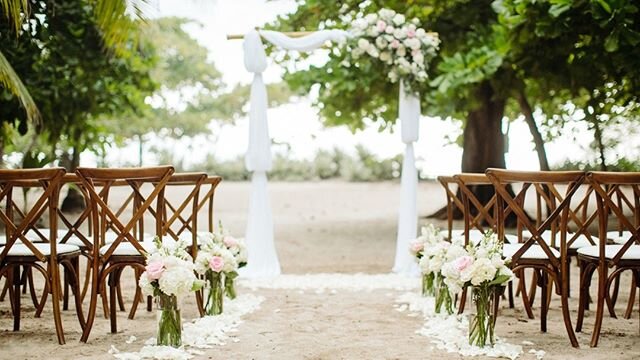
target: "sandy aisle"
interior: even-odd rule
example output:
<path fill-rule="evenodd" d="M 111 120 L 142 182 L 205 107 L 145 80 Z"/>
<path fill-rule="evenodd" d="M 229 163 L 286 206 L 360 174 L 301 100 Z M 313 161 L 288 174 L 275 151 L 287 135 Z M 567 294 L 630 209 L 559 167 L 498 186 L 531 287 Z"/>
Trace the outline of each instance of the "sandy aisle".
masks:
<path fill-rule="evenodd" d="M 457 359 L 462 357 L 435 349 L 429 339 L 414 333 L 422 326 L 422 319 L 394 309 L 395 300 L 404 292 L 390 289 L 354 292 L 340 289 L 319 294 L 311 290 L 276 290 L 239 288 L 240 293 L 255 293 L 266 298 L 259 310 L 247 316 L 234 335 L 239 340 L 208 351 L 199 358 L 222 359 Z M 335 182 L 270 184 L 278 253 L 285 273 L 296 274 L 327 272 L 351 273 L 355 272 L 386 273 L 392 267 L 395 245 L 395 226 L 399 192 L 399 184 L 389 183 L 358 184 Z M 8 301 L 0 303 L 0 359 L 111 359 L 108 350 L 112 344 L 122 351 L 138 351 L 145 340 L 154 334 L 155 314 L 139 309 L 136 319 L 130 322 L 124 313 L 119 313 L 119 334 L 108 334 L 109 322 L 101 317 L 97 318 L 88 344 L 79 343 L 79 327 L 75 324 L 73 310 L 64 312 L 67 345 L 58 347 L 49 308 L 45 312 L 42 319 L 34 319 L 27 297 L 23 297 L 23 331 L 13 333 Z M 515 309 L 503 308 L 496 332 L 516 345 L 527 339 L 535 344 L 533 348 L 546 350 L 545 359 L 632 359 L 640 357 L 637 313 L 629 320 L 605 318 L 600 348 L 590 350 L 588 343 L 592 322 L 591 314 L 586 320 L 584 335 L 579 335 L 581 350 L 572 349 L 566 339 L 557 301 L 553 301 L 549 319 L 549 333 L 540 334 L 538 320 L 527 320 L 520 309 L 517 299 Z M 234 234 L 242 234 L 244 230 L 249 184 L 245 183 L 222 183 L 216 196 L 216 215 Z M 419 190 L 419 213 L 424 216 L 443 205 L 445 197 L 437 184 L 421 183 Z M 185 320 L 195 317 L 195 306 L 190 298 L 183 306 Z M 618 313 L 622 311 L 627 299 L 624 294 L 618 304 Z M 131 344 L 125 342 L 133 335 L 138 339 Z M 521 359 L 534 359 L 534 355 L 526 354 Z M 130 293 L 126 300 L 127 307 L 131 298 Z M 533 346 L 524 346 L 526 352 Z"/>

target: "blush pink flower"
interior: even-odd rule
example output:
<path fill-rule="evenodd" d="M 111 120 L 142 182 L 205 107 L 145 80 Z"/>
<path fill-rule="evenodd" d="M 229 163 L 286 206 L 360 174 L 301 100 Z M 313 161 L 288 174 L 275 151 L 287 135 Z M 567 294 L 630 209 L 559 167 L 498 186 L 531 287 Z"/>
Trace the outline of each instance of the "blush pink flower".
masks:
<path fill-rule="evenodd" d="M 400 42 L 396 39 L 395 39 L 391 41 L 390 46 L 391 48 L 395 49 L 399 47 L 400 46 Z"/>
<path fill-rule="evenodd" d="M 213 256 L 210 260 L 209 262 L 209 266 L 212 270 L 216 272 L 220 272 L 224 266 L 224 260 L 222 257 L 218 256 Z"/>
<path fill-rule="evenodd" d="M 236 246 L 238 243 L 236 239 L 233 237 L 228 235 L 223 238 L 223 243 L 224 243 L 226 247 L 230 248 Z"/>
<path fill-rule="evenodd" d="M 377 29 L 380 33 L 381 32 L 385 31 L 387 24 L 382 20 L 378 20 L 377 25 L 376 23 Z"/>
<path fill-rule="evenodd" d="M 145 269 L 147 274 L 147 278 L 151 281 L 158 280 L 162 275 L 164 271 L 164 263 L 161 261 L 153 261 L 146 265 Z"/>
<path fill-rule="evenodd" d="M 424 248 L 424 243 L 422 242 L 417 241 L 411 243 L 411 250 L 415 253 L 417 253 L 423 250 Z"/>
<path fill-rule="evenodd" d="M 473 261 L 473 259 L 469 256 L 462 256 L 454 261 L 454 266 L 458 272 L 461 272 L 465 270 L 470 266 L 472 265 Z"/>
<path fill-rule="evenodd" d="M 412 38 L 416 36 L 416 31 L 412 29 L 408 29 L 406 33 L 406 34 L 408 38 Z"/>

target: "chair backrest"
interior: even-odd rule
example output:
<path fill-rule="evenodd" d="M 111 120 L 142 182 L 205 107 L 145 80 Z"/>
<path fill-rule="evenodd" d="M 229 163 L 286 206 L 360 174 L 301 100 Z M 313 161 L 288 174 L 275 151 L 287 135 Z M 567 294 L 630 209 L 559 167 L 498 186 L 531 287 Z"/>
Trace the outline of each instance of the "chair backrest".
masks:
<path fill-rule="evenodd" d="M 95 243 L 100 245 L 94 246 L 94 256 L 99 256 L 104 260 L 108 259 L 122 242 L 128 242 L 137 249 L 140 254 L 144 254 L 144 249 L 140 243 L 143 239 L 134 237 L 133 232 L 137 225 L 143 223 L 145 213 L 152 213 L 155 220 L 155 235 L 162 236 L 162 229 L 164 209 L 164 193 L 165 187 L 174 171 L 172 166 L 160 166 L 158 167 L 105 169 L 95 168 L 78 168 L 76 172 L 80 178 L 91 200 L 91 209 Z M 126 184 L 132 189 L 134 206 L 130 217 L 124 218 L 123 213 L 115 213 L 108 205 L 109 190 L 115 183 L 117 187 Z M 101 256 L 99 248 L 106 243 L 105 235 L 109 226 L 118 234 L 115 239 Z M 151 191 L 147 194 L 143 194 L 141 187 L 144 183 L 151 187 Z"/>
<path fill-rule="evenodd" d="M 34 244 L 33 240 L 28 238 L 27 232 L 35 228 L 38 221 L 46 211 L 49 216 L 49 232 L 48 237 L 41 233 L 39 241 L 50 242 L 51 258 L 55 258 L 56 254 L 57 232 L 57 210 L 59 198 L 60 183 L 65 173 L 64 168 L 50 168 L 46 169 L 18 169 L 12 170 L 0 169 L 0 203 L 5 202 L 6 206 L 0 209 L 0 221 L 5 225 L 6 241 L 5 246 L 0 249 L 0 263 L 2 263 L 15 243 L 21 243 L 27 247 L 39 261 L 46 261 L 46 256 Z M 18 209 L 13 199 L 13 192 L 15 188 L 26 188 L 40 187 L 43 191 L 32 205 L 25 204 L 26 211 L 22 213 L 23 217 L 16 217 L 14 213 Z M 16 218 L 21 218 L 17 224 Z"/>
<path fill-rule="evenodd" d="M 454 212 L 457 209 L 464 214 L 464 206 L 460 198 L 458 198 L 456 194 L 456 190 L 454 190 L 458 188 L 458 183 L 453 176 L 438 176 L 437 179 L 442 186 L 445 191 L 446 199 L 447 222 L 448 230 L 448 239 L 452 238 Z"/>
<path fill-rule="evenodd" d="M 632 245 L 640 243 L 640 172 L 623 173 L 609 172 L 589 172 L 587 175 L 587 180 L 596 194 L 599 218 L 599 238 L 606 239 L 608 227 L 609 213 L 613 214 L 617 218 L 619 225 L 619 230 L 629 232 L 630 236 L 621 244 L 622 246 L 612 258 L 609 266 L 615 266 Z M 600 256 L 603 257 L 605 253 L 605 241 L 600 241 Z M 631 214 L 630 220 L 625 211 Z"/>
<path fill-rule="evenodd" d="M 183 233 L 189 234 L 192 241 L 192 251 L 194 256 L 197 249 L 198 214 L 199 194 L 202 185 L 207 178 L 207 173 L 180 173 L 178 174 L 173 174 L 167 184 L 167 188 L 171 187 L 177 190 L 175 196 L 171 197 L 177 199 L 173 204 L 169 199 L 165 199 L 164 218 L 164 222 L 162 228 L 162 234 L 170 236 L 177 241 Z M 189 192 L 185 195 L 185 191 Z"/>
<path fill-rule="evenodd" d="M 501 169 L 488 169 L 485 173 L 494 186 L 497 194 L 497 228 L 498 236 L 503 238 L 505 229 L 504 222 L 504 207 L 508 206 L 525 229 L 529 231 L 531 237 L 525 240 L 522 246 L 512 257 L 512 262 L 517 262 L 520 258 L 532 245 L 536 244 L 540 246 L 553 266 L 560 267 L 560 261 L 554 254 L 549 245 L 541 236 L 543 232 L 548 231 L 555 233 L 560 232 L 560 258 L 566 257 L 567 247 L 567 226 L 571 211 L 570 207 L 573 196 L 583 182 L 585 174 L 579 171 L 543 171 L 539 172 L 519 171 L 512 171 Z M 547 199 L 550 206 L 549 212 L 536 224 L 532 222 L 524 208 L 525 197 L 529 188 Z M 522 184 L 518 192 L 511 193 L 507 188 L 511 184 Z M 567 186 L 563 194 L 559 189 L 558 185 Z"/>
<path fill-rule="evenodd" d="M 207 218 L 208 222 L 208 231 L 212 233 L 215 229 L 214 218 L 214 205 L 215 191 L 222 180 L 222 177 L 218 176 L 210 176 L 204 181 L 203 186 L 208 185 L 209 189 L 202 197 L 198 205 L 197 211 L 200 212 L 205 205 L 208 204 Z"/>
<path fill-rule="evenodd" d="M 471 229 L 476 229 L 484 233 L 496 227 L 495 214 L 496 195 L 495 194 L 485 201 L 480 200 L 473 191 L 473 187 L 482 186 L 491 186 L 491 183 L 485 174 L 471 173 L 464 173 L 453 176 L 457 183 L 462 197 L 464 220 L 465 240 L 465 244 L 469 244 L 469 234 Z"/>

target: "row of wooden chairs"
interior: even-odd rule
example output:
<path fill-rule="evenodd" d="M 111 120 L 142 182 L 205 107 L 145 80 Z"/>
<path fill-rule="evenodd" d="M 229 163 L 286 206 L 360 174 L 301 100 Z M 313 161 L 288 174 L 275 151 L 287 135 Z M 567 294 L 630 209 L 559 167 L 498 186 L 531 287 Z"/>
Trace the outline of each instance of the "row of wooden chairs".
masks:
<path fill-rule="evenodd" d="M 549 305 L 554 285 L 560 299 L 564 323 L 571 345 L 578 347 L 576 331 L 582 331 L 584 316 L 590 301 L 589 289 L 594 272 L 598 272 L 595 323 L 590 346 L 597 346 L 602 325 L 603 314 L 606 306 L 613 318 L 620 274 L 626 270 L 633 273 L 629 303 L 624 317 L 630 316 L 638 283 L 640 267 L 640 227 L 640 173 L 581 172 L 577 171 L 549 172 L 523 172 L 489 168 L 485 174 L 462 174 L 437 179 L 443 186 L 447 197 L 448 229 L 449 236 L 463 235 L 467 245 L 489 230 L 495 231 L 504 242 L 504 255 L 511 258 L 511 267 L 519 280 L 516 295 L 520 295 L 528 317 L 533 318 L 532 306 L 536 287 L 541 291 L 540 312 L 541 330 L 546 331 Z M 578 309 L 575 332 L 569 310 L 570 282 L 570 261 L 576 259 L 580 269 Z M 472 188 L 477 186 L 490 186 L 492 195 L 485 199 L 477 198 Z M 464 214 L 464 229 L 453 230 L 453 214 L 456 209 Z M 525 287 L 525 270 L 533 273 L 530 290 Z M 617 224 L 615 231 L 610 225 L 611 217 Z M 509 290 L 509 304 L 513 306 L 513 295 Z"/>
<path fill-rule="evenodd" d="M 5 241 L 0 250 L 0 276 L 6 277 L 14 322 L 14 331 L 20 329 L 20 304 L 21 288 L 29 284 L 37 316 L 42 312 L 47 298 L 50 294 L 58 340 L 61 345 L 65 342 L 60 311 L 60 301 L 67 310 L 70 294 L 74 297 L 77 316 L 82 332 L 81 341 L 87 342 L 101 297 L 105 316 L 110 319 L 112 333 L 117 331 L 116 311 L 124 309 L 120 284 L 120 279 L 125 268 L 133 268 L 137 279 L 144 270 L 144 254 L 151 249 L 153 237 L 158 236 L 166 240 L 184 238 L 192 240 L 191 252 L 195 257 L 197 250 L 198 214 L 207 209 L 208 231 L 214 231 L 213 206 L 215 190 L 222 178 L 199 173 L 175 174 L 172 166 L 159 167 L 111 169 L 79 168 L 75 174 L 66 174 L 62 168 L 38 169 L 0 170 L 0 202 L 7 204 L 0 209 L 0 220 L 5 226 Z M 63 185 L 76 186 L 85 197 L 86 207 L 74 220 L 58 208 L 60 191 Z M 40 190 L 36 201 L 24 205 L 24 210 L 17 206 L 14 195 L 15 189 Z M 46 281 L 39 300 L 34 290 L 31 277 L 34 270 L 42 274 Z M 144 298 L 137 286 L 129 317 L 133 319 L 139 302 Z M 87 259 L 87 272 L 82 286 L 79 262 L 82 257 Z M 48 228 L 40 229 L 39 222 L 48 215 Z M 86 294 L 89 298 L 88 311 L 84 313 L 82 304 Z M 145 232 L 145 224 L 154 227 L 150 233 Z M 201 293 L 196 299 L 202 313 Z M 169 199 L 165 196 L 167 191 L 175 192 Z M 67 228 L 59 229 L 59 222 Z"/>

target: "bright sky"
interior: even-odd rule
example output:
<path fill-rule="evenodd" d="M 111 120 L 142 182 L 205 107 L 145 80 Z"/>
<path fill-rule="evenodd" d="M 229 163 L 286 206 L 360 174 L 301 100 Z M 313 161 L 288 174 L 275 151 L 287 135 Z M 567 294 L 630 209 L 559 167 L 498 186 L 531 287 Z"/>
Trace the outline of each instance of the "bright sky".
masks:
<path fill-rule="evenodd" d="M 177 16 L 197 20 L 203 26 L 191 26 L 186 30 L 209 50 L 211 59 L 229 86 L 239 83 L 250 83 L 252 77 L 244 68 L 243 61 L 242 42 L 238 40 L 226 40 L 226 34 L 243 34 L 255 27 L 275 19 L 277 15 L 293 11 L 296 2 L 288 0 L 273 1 L 257 0 L 195 0 L 191 1 L 171 0 L 157 0 L 157 4 L 150 9 L 148 16 Z M 270 136 L 276 141 L 290 143 L 293 157 L 311 158 L 317 149 L 331 149 L 336 146 L 350 152 L 359 143 L 380 156 L 387 157 L 401 153 L 404 147 L 397 132 L 386 131 L 381 133 L 374 127 L 353 134 L 346 128 L 324 128 L 318 118 L 316 111 L 310 104 L 309 98 L 268 110 Z M 461 130 L 454 124 L 443 120 L 423 117 L 421 122 L 420 139 L 415 146 L 418 167 L 429 176 L 459 172 L 462 150 L 458 146 L 449 144 L 446 137 L 455 139 Z M 215 135 L 182 141 L 169 145 L 183 156 L 188 153 L 190 159 L 197 161 L 204 158 L 205 151 L 192 152 L 191 149 L 206 149 L 220 159 L 228 159 L 243 153 L 247 148 L 248 128 L 248 119 L 241 119 L 234 124 L 221 126 L 214 122 L 211 127 Z M 513 169 L 538 170 L 538 163 L 528 128 L 522 120 L 511 124 L 507 166 Z M 552 144 L 547 144 L 548 157 L 552 164 L 568 157 L 577 158 L 583 154 L 581 147 L 588 146 L 588 135 L 577 144 L 571 139 L 561 139 Z M 270 64 L 264 76 L 266 82 L 278 82 L 282 73 L 277 64 Z M 130 155 L 135 143 L 131 148 L 121 152 L 112 152 L 107 159 L 118 162 L 131 161 Z M 148 152 L 144 157 L 148 163 L 153 161 L 154 155 Z"/>

